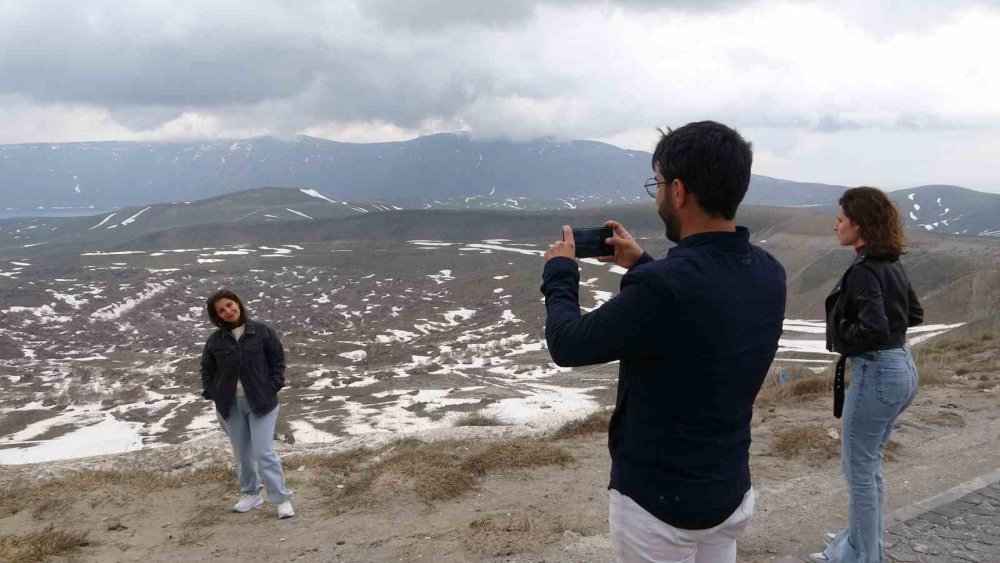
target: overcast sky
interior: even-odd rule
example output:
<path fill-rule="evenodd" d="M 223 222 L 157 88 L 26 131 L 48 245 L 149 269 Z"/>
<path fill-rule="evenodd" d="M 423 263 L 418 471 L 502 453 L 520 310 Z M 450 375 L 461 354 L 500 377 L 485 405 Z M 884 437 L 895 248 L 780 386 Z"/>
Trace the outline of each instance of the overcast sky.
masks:
<path fill-rule="evenodd" d="M 464 130 L 477 137 L 523 139 L 544 136 L 603 140 L 626 148 L 651 150 L 660 127 L 713 118 L 738 128 L 755 146 L 755 172 L 787 179 L 894 188 L 945 182 L 1000 193 L 1000 1 L 820 1 L 634 0 L 327 0 L 321 3 L 274 0 L 191 2 L 178 0 L 78 1 L 15 0 L 0 2 L 0 143 L 112 140 L 183 140 L 302 134 L 358 142 L 401 140 L 432 132 Z"/>

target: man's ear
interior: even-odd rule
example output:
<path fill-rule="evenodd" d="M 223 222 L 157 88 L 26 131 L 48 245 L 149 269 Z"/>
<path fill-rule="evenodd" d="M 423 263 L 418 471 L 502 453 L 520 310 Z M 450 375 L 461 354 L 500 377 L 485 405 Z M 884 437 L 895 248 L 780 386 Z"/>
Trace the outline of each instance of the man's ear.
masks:
<path fill-rule="evenodd" d="M 686 189 L 682 180 L 675 178 L 671 184 L 670 197 L 672 197 L 675 209 L 683 208 L 688 202 L 690 197 L 690 193 Z"/>

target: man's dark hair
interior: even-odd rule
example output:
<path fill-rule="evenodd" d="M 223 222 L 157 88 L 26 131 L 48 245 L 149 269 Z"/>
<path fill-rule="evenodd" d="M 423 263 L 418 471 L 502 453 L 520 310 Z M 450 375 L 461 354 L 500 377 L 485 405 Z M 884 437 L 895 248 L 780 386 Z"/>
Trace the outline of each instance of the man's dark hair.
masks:
<path fill-rule="evenodd" d="M 246 322 L 247 317 L 244 303 L 235 293 L 227 289 L 220 289 L 211 295 L 206 302 L 208 316 L 213 325 L 220 328 L 231 329 L 240 326 L 223 321 L 216 311 L 215 306 L 218 301 L 222 299 L 229 299 L 237 303 L 240 311 L 240 323 Z"/>
<path fill-rule="evenodd" d="M 693 194 L 700 207 L 711 216 L 732 220 L 748 189 L 752 162 L 752 145 L 743 139 L 735 130 L 714 121 L 702 121 L 687 124 L 675 130 L 659 131 L 662 135 L 652 157 L 652 168 L 661 174 L 668 183 L 676 178 L 681 180 L 688 191 Z"/>

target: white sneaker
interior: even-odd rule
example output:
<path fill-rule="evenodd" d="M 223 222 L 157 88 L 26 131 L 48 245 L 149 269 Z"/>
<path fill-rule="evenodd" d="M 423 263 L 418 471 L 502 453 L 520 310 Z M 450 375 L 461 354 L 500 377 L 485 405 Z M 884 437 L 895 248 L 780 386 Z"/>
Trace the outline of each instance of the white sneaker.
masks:
<path fill-rule="evenodd" d="M 821 563 L 829 561 L 829 558 L 823 553 L 814 553 L 809 555 L 809 561 L 812 563 Z"/>
<path fill-rule="evenodd" d="M 824 541 L 826 545 L 829 545 L 835 539 L 837 535 L 834 533 L 829 533 L 829 532 L 824 534 Z"/>
<path fill-rule="evenodd" d="M 280 503 L 277 508 L 277 517 L 280 519 L 285 519 L 293 517 L 295 514 L 294 510 L 290 501 L 286 499 L 286 501 Z"/>
<path fill-rule="evenodd" d="M 233 508 L 233 511 L 239 513 L 246 513 L 253 509 L 260 507 L 265 503 L 260 494 L 242 494 L 240 499 Z"/>

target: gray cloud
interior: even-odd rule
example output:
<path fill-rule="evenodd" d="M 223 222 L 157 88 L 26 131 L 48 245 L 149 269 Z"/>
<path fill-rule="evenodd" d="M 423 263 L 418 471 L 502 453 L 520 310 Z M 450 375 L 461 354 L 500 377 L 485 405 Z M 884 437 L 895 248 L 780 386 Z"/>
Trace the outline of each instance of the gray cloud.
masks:
<path fill-rule="evenodd" d="M 292 4 L 281 1 L 191 3 L 154 0 L 135 5 L 97 1 L 85 3 L 24 2 L 0 4 L 0 96 L 43 106 L 85 106 L 92 124 L 96 107 L 123 129 L 169 137 L 160 127 L 179 121 L 196 124 L 182 134 L 256 130 L 288 135 L 323 124 L 372 123 L 419 131 L 428 122 L 468 128 L 480 136 L 530 136 L 607 137 L 637 128 L 710 116 L 740 124 L 828 133 L 873 127 L 905 129 L 966 126 L 993 119 L 984 95 L 959 107 L 942 103 L 931 79 L 913 89 L 894 85 L 916 80 L 913 72 L 898 69 L 899 54 L 880 55 L 886 33 L 928 34 L 955 20 L 956 6 L 996 8 L 1000 2 L 975 2 L 889 11 L 860 2 L 777 4 L 728 0 L 702 1 L 511 0 L 506 2 L 342 0 L 313 4 Z M 990 91 L 995 65 L 972 60 L 964 75 L 983 92 Z M 803 8 L 790 16 L 812 20 L 765 21 L 774 11 Z M 832 14 L 844 24 L 821 22 L 809 7 Z M 826 25 L 815 37 L 797 26 Z M 869 58 L 888 67 L 865 73 Z M 212 121 L 209 129 L 197 128 L 198 120 Z M 806 60 L 803 53 L 815 54 L 819 63 Z"/>
<path fill-rule="evenodd" d="M 142 13 L 119 3 L 81 3 L 54 10 L 50 2 L 29 3 L 15 13 L 4 13 L 0 37 L 0 93 L 25 95 L 42 102 L 80 102 L 112 107 L 134 105 L 204 107 L 255 102 L 259 100 L 293 95 L 326 63 L 327 51 L 319 48 L 314 39 L 297 37 L 294 29 L 275 14 L 260 13 L 242 21 L 227 21 L 225 13 L 191 14 L 198 19 L 188 22 L 172 21 L 168 14 Z"/>
<path fill-rule="evenodd" d="M 814 125 L 812 130 L 825 133 L 834 133 L 849 129 L 863 128 L 863 124 L 851 120 L 837 114 L 824 114 Z"/>
<path fill-rule="evenodd" d="M 668 10 L 686 12 L 709 12 L 728 9 L 749 4 L 750 0 L 508 0 L 501 1 L 485 0 L 422 0 L 407 2 L 400 2 L 393 0 L 368 0 L 358 5 L 364 13 L 391 26 L 415 29 L 429 30 L 458 25 L 474 25 L 492 27 L 504 27 L 524 22 L 532 16 L 537 8 L 542 6 L 561 7 L 591 7 L 597 5 L 621 8 L 643 12 L 655 12 Z"/>
<path fill-rule="evenodd" d="M 830 3 L 819 0 L 806 0 L 809 4 L 821 6 L 832 11 L 875 37 L 886 39 L 901 33 L 923 33 L 943 24 L 953 22 L 955 14 L 962 8 L 980 8 L 986 10 L 1000 10 L 1000 0 L 951 0 L 947 2 L 908 2 L 903 6 L 894 2 L 872 2 L 865 0 L 842 0 Z"/>
<path fill-rule="evenodd" d="M 482 43 L 482 36 L 468 37 L 469 30 L 453 29 L 447 32 L 450 44 L 435 40 L 434 35 L 459 24 L 494 25 L 524 24 L 541 4 L 560 7 L 612 5 L 600 0 L 568 0 L 489 2 L 442 0 L 403 2 L 368 0 L 355 4 L 342 1 L 329 11 L 288 7 L 284 2 L 259 2 L 247 13 L 245 4 L 224 2 L 218 10 L 192 9 L 178 16 L 167 3 L 148 11 L 111 2 L 66 4 L 55 10 L 51 2 L 26 3 L 14 8 L 0 8 L 0 52 L 0 94 L 18 94 L 46 103 L 85 103 L 129 111 L 135 106 L 201 108 L 236 106 L 297 97 L 317 83 L 325 86 L 330 117 L 377 117 L 405 122 L 463 104 L 505 82 L 491 75 L 490 49 L 480 50 L 481 60 L 466 60 L 461 49 Z M 613 5 L 640 10 L 661 9 L 708 10 L 737 5 L 732 0 L 662 2 L 651 0 L 626 0 Z M 568 33 L 573 30 L 561 30 L 553 24 L 554 33 Z M 530 87 L 523 94 L 538 94 Z"/>
<path fill-rule="evenodd" d="M 440 37 L 395 33 L 387 23 L 364 20 L 350 2 L 342 2 L 335 10 L 315 12 L 300 10 L 290 12 L 281 5 L 261 3 L 255 11 L 231 21 L 226 10 L 166 16 L 164 20 L 152 20 L 111 3 L 101 7 L 75 7 L 54 14 L 49 5 L 33 4 L 3 18 L 0 30 L 0 94 L 17 95 L 43 103 L 78 103 L 104 107 L 124 123 L 144 127 L 175 118 L 182 111 L 220 112 L 233 119 L 262 118 L 284 129 L 300 127 L 318 119 L 347 120 L 378 119 L 409 127 L 430 116 L 447 116 L 485 94 L 502 95 L 512 89 L 525 96 L 544 96 L 544 79 L 512 80 L 499 78 L 481 36 L 469 41 L 459 29 Z M 477 51 L 463 54 L 456 45 L 475 43 Z M 232 4 L 233 14 L 244 5 Z"/>

